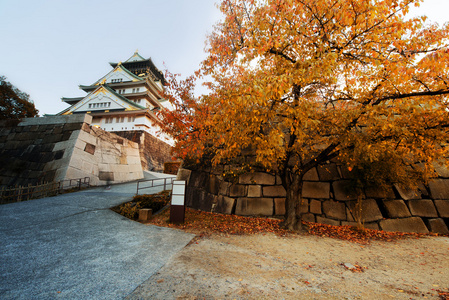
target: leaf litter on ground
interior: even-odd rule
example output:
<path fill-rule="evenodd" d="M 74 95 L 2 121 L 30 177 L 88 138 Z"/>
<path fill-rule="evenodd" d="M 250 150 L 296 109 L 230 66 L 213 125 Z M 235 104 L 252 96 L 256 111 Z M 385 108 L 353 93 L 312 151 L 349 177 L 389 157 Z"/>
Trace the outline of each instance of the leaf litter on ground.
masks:
<path fill-rule="evenodd" d="M 280 219 L 261 217 L 248 217 L 207 212 L 186 208 L 185 215 L 185 222 L 182 224 L 169 223 L 169 209 L 153 217 L 148 223 L 159 226 L 181 229 L 201 236 L 219 233 L 237 235 L 264 233 L 273 233 L 280 236 L 285 236 L 298 234 L 297 232 L 289 231 L 282 227 L 282 220 Z M 307 222 L 303 222 L 304 232 L 312 235 L 329 237 L 348 241 L 361 244 L 368 244 L 372 241 L 384 241 L 388 242 L 400 239 L 409 238 L 418 238 L 426 236 L 435 236 L 438 234 L 427 234 L 396 232 L 391 232 L 362 228 L 346 225 L 342 226 L 338 226 Z"/>

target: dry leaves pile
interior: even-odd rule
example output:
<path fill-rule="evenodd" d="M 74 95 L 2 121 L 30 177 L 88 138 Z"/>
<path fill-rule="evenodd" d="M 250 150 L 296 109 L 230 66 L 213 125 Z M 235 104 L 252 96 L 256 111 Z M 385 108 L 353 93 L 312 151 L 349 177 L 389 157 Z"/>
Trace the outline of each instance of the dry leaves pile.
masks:
<path fill-rule="evenodd" d="M 199 211 L 187 208 L 186 207 L 185 220 L 184 224 L 174 224 L 169 222 L 169 209 L 151 219 L 148 223 L 159 226 L 175 228 L 202 235 L 206 235 L 214 233 L 238 234 L 273 233 L 282 236 L 296 233 L 282 229 L 281 224 L 282 220 L 276 219 L 256 217 L 248 217 L 232 215 L 228 215 Z M 320 236 L 324 236 L 346 240 L 362 244 L 369 244 L 372 240 L 387 241 L 391 241 L 403 238 L 418 238 L 427 235 L 425 234 L 394 232 L 389 232 L 367 229 L 361 229 L 351 226 L 337 226 L 315 223 L 303 222 L 305 230 L 310 234 Z"/>
<path fill-rule="evenodd" d="M 308 227 L 308 232 L 313 235 L 324 236 L 346 240 L 362 244 L 369 244 L 372 240 L 385 241 L 391 241 L 400 239 L 405 238 L 417 238 L 431 235 L 435 236 L 438 234 L 424 234 L 416 233 L 394 232 L 389 232 L 377 230 L 367 229 L 366 228 L 362 229 L 352 226 L 337 226 L 315 223 L 310 223 L 306 222 L 306 226 Z"/>
<path fill-rule="evenodd" d="M 169 209 L 151 219 L 149 223 L 154 225 L 181 229 L 186 231 L 205 235 L 213 233 L 238 234 L 244 234 L 265 233 L 269 232 L 283 236 L 292 233 L 280 227 L 279 224 L 282 220 L 263 218 L 238 216 L 234 215 L 228 215 L 199 211 L 186 207 L 185 220 L 184 224 L 174 224 L 169 222 Z"/>

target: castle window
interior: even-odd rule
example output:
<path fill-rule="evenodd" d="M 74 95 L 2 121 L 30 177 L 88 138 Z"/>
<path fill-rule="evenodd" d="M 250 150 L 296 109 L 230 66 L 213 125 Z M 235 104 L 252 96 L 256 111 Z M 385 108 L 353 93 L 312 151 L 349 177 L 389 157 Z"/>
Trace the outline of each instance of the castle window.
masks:
<path fill-rule="evenodd" d="M 138 88 L 137 87 L 136 92 L 139 92 L 140 88 Z"/>
<path fill-rule="evenodd" d="M 90 104 L 89 103 L 88 108 L 92 108 L 92 104 Z"/>

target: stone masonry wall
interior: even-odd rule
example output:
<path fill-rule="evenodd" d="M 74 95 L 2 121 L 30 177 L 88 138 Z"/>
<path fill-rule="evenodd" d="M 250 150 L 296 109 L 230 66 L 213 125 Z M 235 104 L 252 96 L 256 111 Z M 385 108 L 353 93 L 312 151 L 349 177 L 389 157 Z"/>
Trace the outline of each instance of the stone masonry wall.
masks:
<path fill-rule="evenodd" d="M 250 216 L 281 216 L 285 214 L 285 202 L 286 192 L 282 185 L 279 176 L 261 172 L 246 173 L 239 176 L 236 182 L 225 181 L 222 175 L 225 167 L 221 166 L 214 170 L 195 170 L 180 169 L 178 173 L 178 179 L 187 181 L 186 196 L 186 206 L 205 211 Z M 390 231 L 395 231 L 425 233 L 430 232 L 449 234 L 449 172 L 442 168 L 437 168 L 440 176 L 430 181 L 427 187 L 423 185 L 415 191 L 402 189 L 398 186 L 393 186 L 386 191 L 375 189 L 366 190 L 362 204 L 362 219 L 366 228 Z M 303 213 L 303 220 L 307 221 L 333 225 L 355 225 L 356 201 L 357 197 L 348 187 L 349 180 L 344 171 L 337 164 L 331 163 L 311 170 L 305 175 L 302 194 L 303 202 L 298 209 Z"/>
<path fill-rule="evenodd" d="M 141 163 L 144 170 L 155 171 L 164 171 L 164 163 L 172 161 L 171 150 L 171 146 L 160 140 L 148 133 L 143 131 L 124 131 L 122 132 L 114 132 L 121 136 L 139 144 L 140 146 L 140 151 Z"/>
<path fill-rule="evenodd" d="M 55 116 L 25 119 L 18 124 L 13 124 L 3 121 L 0 125 L 0 186 L 25 185 L 79 178 L 90 177 L 91 185 L 98 185 L 139 179 L 143 177 L 142 169 L 140 163 L 139 148 L 137 144 L 122 138 L 116 135 L 91 126 L 92 116 L 84 115 Z"/>

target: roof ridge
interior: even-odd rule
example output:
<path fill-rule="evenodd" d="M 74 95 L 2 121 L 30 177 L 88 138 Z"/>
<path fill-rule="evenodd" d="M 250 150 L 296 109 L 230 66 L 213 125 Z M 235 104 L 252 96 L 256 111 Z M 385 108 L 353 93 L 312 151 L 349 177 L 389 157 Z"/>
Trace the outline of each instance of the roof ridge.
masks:
<path fill-rule="evenodd" d="M 141 56 L 138 52 L 137 49 L 134 54 L 124 62 L 129 62 L 132 58 L 137 57 L 140 59 L 138 60 L 147 60 Z"/>

